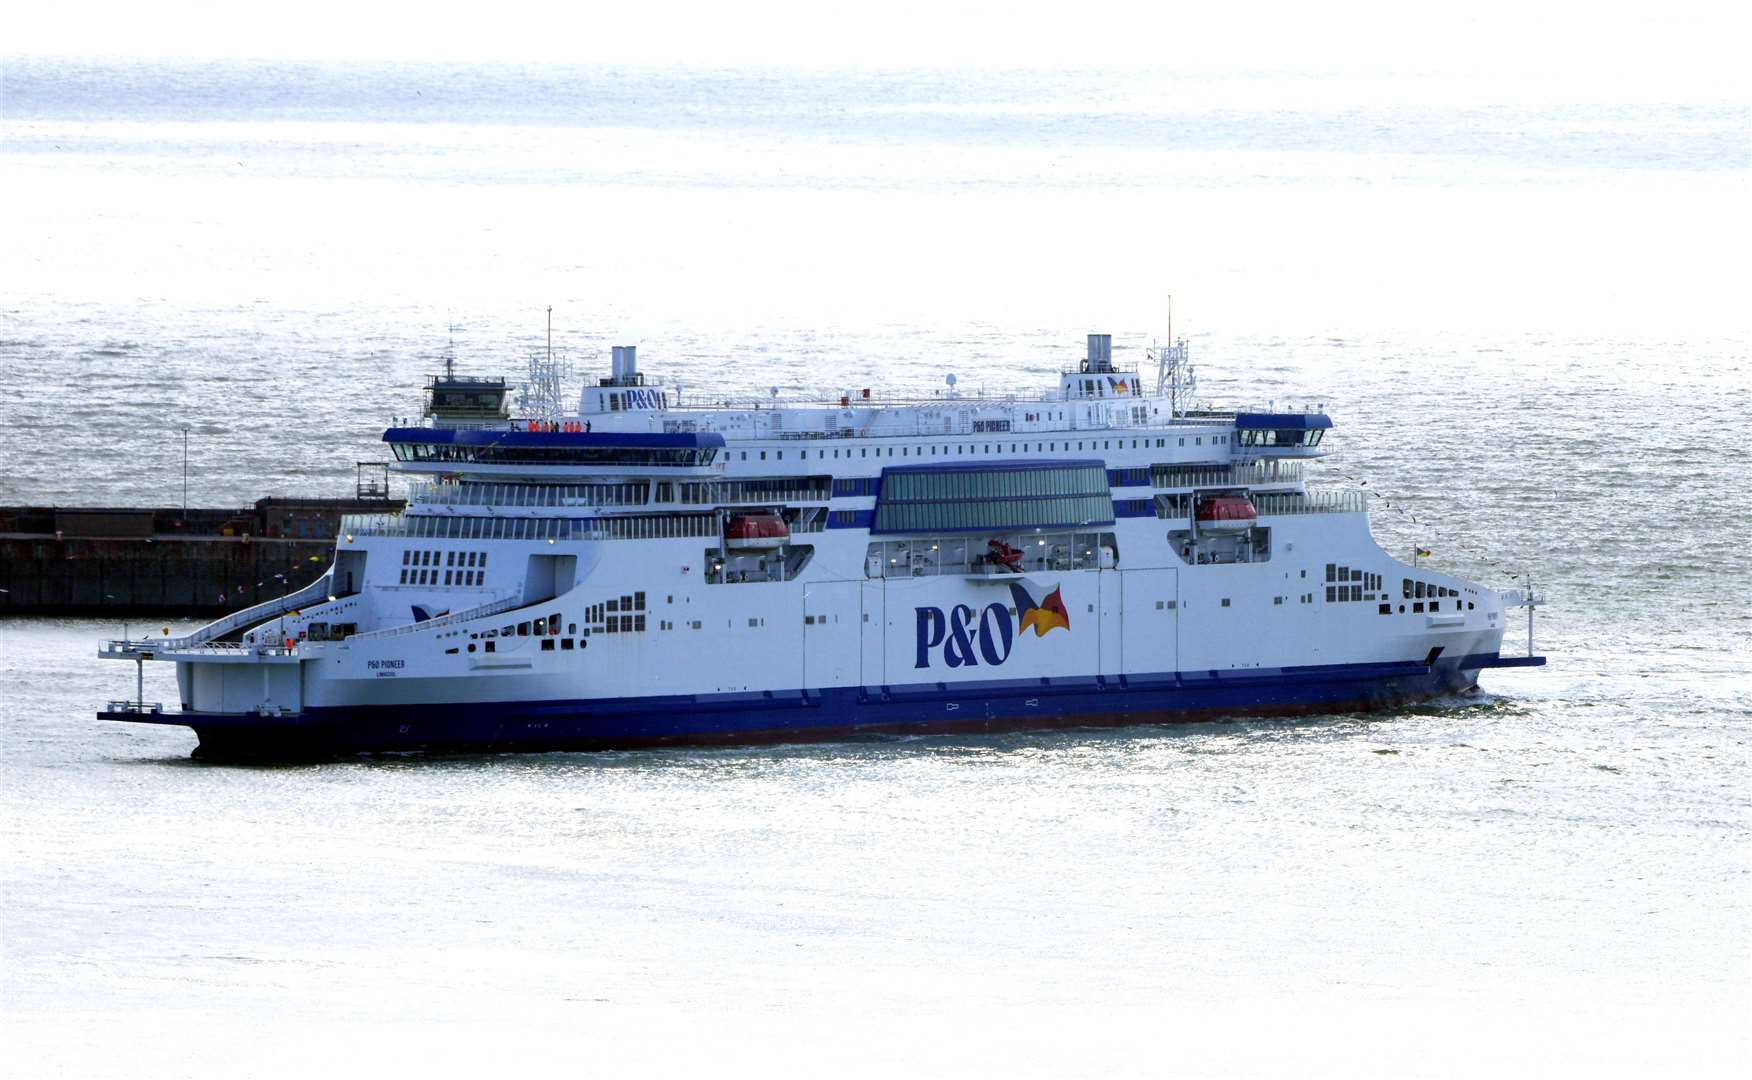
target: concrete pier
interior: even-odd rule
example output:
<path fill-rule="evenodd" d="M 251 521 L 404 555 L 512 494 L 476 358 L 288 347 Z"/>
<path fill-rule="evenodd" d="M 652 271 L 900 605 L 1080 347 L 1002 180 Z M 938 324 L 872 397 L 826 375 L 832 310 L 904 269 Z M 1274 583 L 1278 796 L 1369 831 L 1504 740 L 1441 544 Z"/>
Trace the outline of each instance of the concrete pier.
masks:
<path fill-rule="evenodd" d="M 176 509 L 0 507 L 0 614 L 131 615 L 143 614 L 215 615 L 253 605 L 312 582 L 333 560 L 334 541 L 343 514 L 396 512 L 405 504 L 382 498 L 310 499 L 267 497 L 244 509 Z"/>

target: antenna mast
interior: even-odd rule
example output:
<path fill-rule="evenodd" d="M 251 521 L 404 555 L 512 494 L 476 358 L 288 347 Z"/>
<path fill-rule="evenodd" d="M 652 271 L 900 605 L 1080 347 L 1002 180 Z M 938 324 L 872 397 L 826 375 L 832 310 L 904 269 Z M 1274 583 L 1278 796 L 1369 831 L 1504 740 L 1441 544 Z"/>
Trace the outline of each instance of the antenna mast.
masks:
<path fill-rule="evenodd" d="M 1196 376 L 1190 360 L 1188 343 L 1183 339 L 1176 341 L 1173 336 L 1172 317 L 1172 297 L 1170 293 L 1167 308 L 1167 343 L 1152 348 L 1149 354 L 1158 364 L 1157 396 L 1165 396 L 1169 398 L 1171 416 L 1182 416 L 1192 406 L 1192 398 L 1196 391 Z"/>
<path fill-rule="evenodd" d="M 523 414 L 531 419 L 550 421 L 558 419 L 565 412 L 564 382 L 572 376 L 572 362 L 562 355 L 557 357 L 553 349 L 552 306 L 547 307 L 547 335 L 545 351 L 533 351 L 529 357 L 528 380 L 519 392 L 519 407 Z"/>

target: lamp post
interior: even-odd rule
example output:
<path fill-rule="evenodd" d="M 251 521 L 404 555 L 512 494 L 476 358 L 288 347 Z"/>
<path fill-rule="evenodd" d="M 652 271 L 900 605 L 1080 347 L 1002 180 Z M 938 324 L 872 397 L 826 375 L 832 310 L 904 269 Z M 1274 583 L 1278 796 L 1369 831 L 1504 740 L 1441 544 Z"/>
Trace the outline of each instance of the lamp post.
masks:
<path fill-rule="evenodd" d="M 279 636 L 281 645 L 285 644 L 285 628 L 284 617 L 285 613 L 284 600 L 289 592 L 289 578 L 287 574 L 282 573 L 273 575 L 282 583 L 282 602 L 279 620 L 280 632 Z"/>

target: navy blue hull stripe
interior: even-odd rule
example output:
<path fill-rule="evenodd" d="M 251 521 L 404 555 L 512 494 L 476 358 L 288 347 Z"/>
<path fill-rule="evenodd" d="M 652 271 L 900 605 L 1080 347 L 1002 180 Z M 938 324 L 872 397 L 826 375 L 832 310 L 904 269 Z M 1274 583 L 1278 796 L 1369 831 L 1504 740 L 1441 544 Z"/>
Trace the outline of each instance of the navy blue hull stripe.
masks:
<path fill-rule="evenodd" d="M 626 748 L 641 746 L 823 740 L 864 734 L 957 732 L 1191 721 L 1222 715 L 1302 715 L 1383 708 L 1468 688 L 1482 666 L 1506 666 L 1492 653 L 1429 665 L 1418 663 L 1335 665 L 1312 668 L 1258 669 L 1097 678 L 1005 680 L 991 682 L 561 701 L 315 708 L 287 718 L 249 714 L 98 714 L 105 719 L 178 724 L 196 729 L 204 757 L 286 756 L 381 751 L 508 751 Z"/>

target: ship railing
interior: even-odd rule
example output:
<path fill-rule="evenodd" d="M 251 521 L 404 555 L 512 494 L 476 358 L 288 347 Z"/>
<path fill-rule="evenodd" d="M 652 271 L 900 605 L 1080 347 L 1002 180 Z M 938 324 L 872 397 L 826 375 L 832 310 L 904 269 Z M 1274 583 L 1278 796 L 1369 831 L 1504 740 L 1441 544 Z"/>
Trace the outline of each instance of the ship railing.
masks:
<path fill-rule="evenodd" d="M 439 629 L 465 622 L 498 614 L 524 605 L 521 597 L 513 595 L 497 599 L 460 612 L 456 612 L 409 624 L 351 635 L 347 641 L 374 640 Z"/>
<path fill-rule="evenodd" d="M 509 419 L 509 413 L 502 407 L 441 405 L 436 407 L 429 405 L 423 409 L 423 417 L 446 420 L 455 419 L 463 419 L 489 421 Z"/>
<path fill-rule="evenodd" d="M 427 539 L 509 540 L 537 540 L 588 539 L 590 530 L 578 519 L 526 515 L 497 517 L 489 507 L 487 515 L 401 514 L 366 515 L 343 515 L 342 533 L 349 541 L 360 536 Z"/>
<path fill-rule="evenodd" d="M 549 516 L 352 515 L 343 516 L 342 529 L 349 541 L 359 536 L 398 537 L 425 539 L 586 541 L 616 539 L 659 539 L 716 536 L 717 530 L 713 514 L 695 513 L 636 514 L 593 518 L 568 518 Z"/>
<path fill-rule="evenodd" d="M 1304 476 L 1299 462 L 1277 462 L 1275 471 L 1267 462 L 1253 464 L 1211 469 L 1186 468 L 1177 466 L 1151 468 L 1151 485 L 1159 489 L 1173 489 L 1218 486 L 1264 486 L 1300 483 Z"/>
<path fill-rule="evenodd" d="M 112 700 L 107 703 L 106 712 L 111 713 L 122 713 L 140 715 L 156 715 L 164 713 L 162 703 L 128 700 L 118 701 Z"/>
<path fill-rule="evenodd" d="M 647 480 L 618 483 L 565 485 L 561 484 L 458 483 L 416 483 L 409 486 L 409 502 L 427 504 L 476 505 L 550 508 L 644 506 L 648 501 L 651 486 Z"/>
<path fill-rule="evenodd" d="M 216 644 L 215 639 L 262 622 L 288 611 L 328 598 L 332 579 L 332 568 L 311 583 L 298 590 L 228 615 L 212 622 L 185 636 L 135 641 L 113 641 L 106 643 L 103 650 L 105 654 L 123 655 L 140 652 L 179 651 Z"/>
<path fill-rule="evenodd" d="M 1257 513 L 1262 516 L 1292 515 L 1320 513 L 1367 513 L 1367 493 L 1357 489 L 1316 489 L 1305 493 L 1257 494 L 1250 497 Z"/>
<path fill-rule="evenodd" d="M 1056 394 L 1043 396 L 1007 395 L 1002 397 L 904 398 L 860 398 L 843 407 L 832 401 L 794 400 L 742 402 L 729 400 L 693 404 L 682 408 L 728 415 L 697 420 L 666 420 L 665 430 L 713 431 L 746 437 L 797 440 L 918 437 L 923 438 L 958 435 L 1062 438 L 1066 432 L 1155 432 L 1171 429 L 1232 426 L 1233 415 L 1133 415 L 1132 406 L 1149 402 L 1148 398 L 1070 399 L 1075 405 L 1104 405 L 1112 407 L 1089 419 L 1080 408 L 1065 409 L 1063 417 L 1028 419 L 981 412 L 1000 405 L 1066 404 L 1068 400 Z M 883 410 L 879 416 L 857 415 L 870 410 Z M 994 422 L 1008 424 L 1003 428 L 986 427 Z M 803 410 L 821 410 L 818 416 Z"/>

